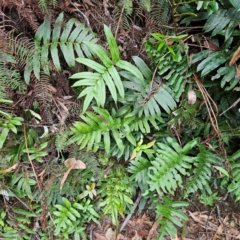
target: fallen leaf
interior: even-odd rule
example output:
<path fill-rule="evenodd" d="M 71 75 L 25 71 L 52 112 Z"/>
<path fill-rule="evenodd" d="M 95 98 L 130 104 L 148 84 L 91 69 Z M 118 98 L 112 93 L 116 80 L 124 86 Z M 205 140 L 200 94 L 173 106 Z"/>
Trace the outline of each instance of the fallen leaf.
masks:
<path fill-rule="evenodd" d="M 141 238 L 138 234 L 136 230 L 135 232 L 135 236 L 130 240 L 142 240 L 142 236 Z"/>
<path fill-rule="evenodd" d="M 219 49 L 220 48 L 211 42 L 207 40 L 205 40 L 204 43 L 204 47 L 214 51 L 218 51 Z"/>
<path fill-rule="evenodd" d="M 70 168 L 65 172 L 60 184 L 60 190 L 62 190 L 62 188 L 69 174 L 72 169 L 86 169 L 86 165 L 80 160 L 76 160 L 75 158 L 68 158 L 64 163 L 65 166 Z"/>
<path fill-rule="evenodd" d="M 94 236 L 95 236 L 97 240 L 106 240 L 108 239 L 104 236 L 103 236 L 96 232 L 94 232 Z"/>
<path fill-rule="evenodd" d="M 108 228 L 105 234 L 105 235 L 107 239 L 108 240 L 112 240 L 116 239 L 116 233 L 111 229 L 113 228 Z"/>
<path fill-rule="evenodd" d="M 16 169 L 19 163 L 18 161 L 17 163 L 16 163 L 11 167 L 7 169 L 0 171 L 5 174 L 10 172 Z"/>
<path fill-rule="evenodd" d="M 235 79 L 239 77 L 240 75 L 240 64 L 239 64 L 236 70 Z"/>
<path fill-rule="evenodd" d="M 238 47 L 238 48 L 234 53 L 229 63 L 230 68 L 240 57 L 240 47 Z"/>
<path fill-rule="evenodd" d="M 40 177 L 40 182 L 43 183 L 43 176 L 46 170 L 45 168 L 40 174 L 37 175 Z"/>
<path fill-rule="evenodd" d="M 85 163 L 80 160 L 76 160 L 75 158 L 67 158 L 69 159 L 65 160 L 64 165 L 67 167 L 72 167 L 72 169 L 86 169 L 86 167 Z"/>
<path fill-rule="evenodd" d="M 154 223 L 152 227 L 149 232 L 147 239 L 148 240 L 149 240 L 155 237 L 156 235 L 156 233 L 160 225 L 159 222 L 160 219 L 161 221 L 162 217 L 161 215 Z"/>

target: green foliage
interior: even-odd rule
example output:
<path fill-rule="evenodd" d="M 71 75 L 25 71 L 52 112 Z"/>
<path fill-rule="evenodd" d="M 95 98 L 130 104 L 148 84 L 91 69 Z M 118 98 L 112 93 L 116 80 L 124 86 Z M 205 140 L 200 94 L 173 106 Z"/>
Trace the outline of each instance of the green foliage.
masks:
<path fill-rule="evenodd" d="M 138 57 L 132 57 L 135 63 L 141 71 L 137 75 L 132 69 L 126 69 L 130 72 L 125 71 L 121 71 L 120 74 L 127 80 L 123 82 L 124 87 L 128 89 L 125 100 L 121 101 L 127 105 L 133 106 L 133 111 L 130 115 L 136 115 L 140 118 L 143 114 L 147 118 L 151 116 L 153 117 L 161 115 L 161 108 L 168 113 L 176 106 L 176 104 L 172 96 L 172 92 L 162 81 L 157 75 L 156 78 L 148 67 L 143 61 L 143 60 Z"/>
<path fill-rule="evenodd" d="M 82 58 L 85 55 L 90 58 L 92 56 L 86 45 L 83 44 L 83 41 L 87 41 L 93 43 L 97 41 L 94 34 L 92 33 L 89 34 L 89 29 L 85 28 L 84 24 L 80 24 L 76 27 L 73 28 L 76 19 L 71 19 L 64 25 L 63 18 L 63 13 L 61 13 L 56 20 L 52 32 L 51 30 L 49 17 L 46 17 L 42 25 L 38 29 L 35 35 L 34 45 L 34 53 L 29 58 L 24 72 L 24 76 L 26 83 L 29 83 L 31 73 L 33 72 L 37 79 L 40 79 L 40 73 L 42 68 L 45 74 L 50 75 L 50 64 L 49 53 L 51 54 L 52 62 L 57 71 L 61 71 L 61 66 L 59 58 L 59 51 L 58 47 L 60 47 L 62 53 L 65 60 L 69 67 L 75 67 L 75 51 L 77 54 L 77 56 Z"/>
<path fill-rule="evenodd" d="M 112 217 L 112 221 L 114 225 L 118 226 L 118 220 L 119 214 L 123 216 L 124 212 L 126 212 L 126 208 L 129 204 L 133 204 L 132 200 L 131 199 L 132 190 L 130 182 L 128 176 L 127 178 L 122 169 L 121 168 L 114 171 L 113 170 L 110 174 L 106 179 L 105 182 L 102 183 L 100 192 L 102 200 L 101 199 L 100 207 L 103 207 L 103 213 L 111 216 Z"/>
<path fill-rule="evenodd" d="M 216 201 L 220 199 L 220 197 L 218 197 L 218 193 L 216 193 L 218 192 L 214 193 L 209 196 L 208 196 L 205 194 L 201 195 L 200 198 L 200 202 L 204 204 L 204 205 L 208 205 L 212 207 L 213 207 L 214 203 L 214 201 Z"/>
<path fill-rule="evenodd" d="M 117 91 L 122 98 L 124 98 L 124 89 L 119 74 L 114 65 L 124 68 L 129 66 L 130 64 L 120 60 L 119 51 L 114 38 L 110 30 L 107 26 L 104 26 L 104 29 L 110 49 L 112 61 L 108 56 L 104 49 L 99 45 L 88 42 L 84 42 L 87 47 L 99 57 L 104 65 L 100 65 L 100 64 L 88 58 L 78 58 L 75 60 L 91 68 L 97 72 L 83 72 L 75 74 L 70 78 L 77 79 L 81 78 L 82 79 L 74 83 L 73 87 L 84 86 L 88 86 L 80 93 L 79 97 L 86 96 L 83 107 L 83 112 L 85 112 L 93 98 L 95 99 L 98 105 L 104 107 L 106 98 L 106 85 L 107 85 L 112 97 L 115 102 L 118 100 Z"/>
<path fill-rule="evenodd" d="M 165 204 L 159 205 L 158 204 L 156 211 L 159 216 L 161 216 L 159 222 L 161 224 L 160 231 L 158 238 L 160 240 L 164 239 L 164 235 L 165 236 L 175 237 L 177 234 L 177 230 L 175 226 L 176 225 L 177 227 L 181 227 L 184 225 L 180 222 L 183 221 L 187 221 L 188 217 L 181 211 L 176 208 L 180 208 L 187 207 L 189 204 L 187 202 L 173 201 L 169 198 L 165 196 L 163 197 L 164 203 Z"/>
<path fill-rule="evenodd" d="M 211 188 L 209 185 L 210 181 L 211 183 L 212 171 L 212 166 L 214 165 L 219 166 L 223 165 L 224 159 L 213 153 L 207 150 L 206 149 L 203 145 L 199 145 L 200 152 L 196 157 L 193 164 L 194 165 L 193 176 L 188 179 L 190 179 L 187 183 L 184 196 L 187 197 L 190 193 L 194 193 L 198 190 L 203 190 L 207 192 L 209 193 L 207 194 L 212 194 L 212 192 Z"/>
<path fill-rule="evenodd" d="M 37 233 L 30 227 L 32 217 L 37 217 L 37 215 L 33 212 L 18 208 L 17 208 L 13 210 L 14 212 L 14 220 L 7 220 L 7 213 L 6 215 L 4 211 L 1 214 L 2 223 L 1 220 L 0 219 L 1 224 L 0 229 L 2 228 L 0 235 L 1 238 L 2 236 L 2 239 L 6 240 L 10 238 L 24 239 L 28 239 L 30 240 L 32 235 Z"/>
<path fill-rule="evenodd" d="M 189 24 L 196 20 L 204 21 L 204 36 L 200 38 L 194 34 L 191 38 L 170 31 L 180 29 L 177 23 L 169 26 L 169 32 L 155 32 L 145 43 L 146 50 L 150 58 L 151 64 L 137 56 L 132 56 L 131 63 L 122 59 L 122 53 L 110 29 L 104 26 L 108 49 L 98 44 L 94 34 L 73 19 L 64 22 L 63 13 L 54 21 L 52 14 L 47 14 L 43 23 L 37 31 L 33 42 L 15 37 L 15 33 L 6 37 L 7 48 L 0 46 L 2 52 L 0 56 L 0 97 L 1 109 L 0 128 L 1 168 L 6 170 L 1 171 L 0 192 L 4 200 L 4 209 L 0 213 L 0 239 L 31 239 L 34 235 L 44 240 L 56 237 L 67 239 L 87 239 L 85 231 L 88 223 L 92 221 L 99 224 L 100 215 L 109 215 L 118 229 L 119 218 L 132 211 L 133 200 L 140 188 L 142 195 L 141 204 L 150 200 L 160 224 L 159 240 L 165 236 L 176 237 L 178 227 L 183 227 L 182 221 L 188 220 L 183 210 L 188 204 L 177 199 L 173 202 L 168 196 L 180 191 L 182 198 L 188 199 L 194 194 L 202 194 L 199 200 L 206 205 L 212 205 L 218 198 L 215 188 L 220 188 L 219 183 L 238 200 L 240 199 L 239 176 L 239 127 L 238 94 L 232 90 L 238 90 L 239 78 L 235 76 L 239 59 L 234 66 L 229 67 L 229 61 L 239 45 L 237 25 L 239 21 L 237 1 L 229 0 L 235 9 L 224 4 L 218 5 L 216 1 L 194 1 L 186 5 L 178 1 L 174 7 L 179 16 L 183 13 L 191 16 L 182 21 Z M 47 102 L 50 116 L 57 109 L 59 116 L 62 109 L 68 108 L 68 98 L 72 96 L 73 89 L 67 93 L 58 92 L 58 81 L 53 79 L 52 71 L 66 69 L 71 73 L 77 61 L 86 69 L 72 75 L 73 86 L 80 90 L 79 98 L 83 98 L 83 108 L 78 119 L 71 125 L 66 121 L 61 127 L 52 120 L 49 127 L 44 121 L 42 108 Z M 169 1 L 135 1 L 130 0 L 120 2 L 118 6 L 120 12 L 119 27 L 126 16 L 130 19 L 136 16 L 140 19 L 133 23 L 140 24 L 164 19 L 158 26 L 168 23 L 170 6 Z M 75 168 L 66 170 L 65 160 L 71 158 L 81 160 L 87 166 L 84 171 Z M 28 100 L 33 101 L 21 114 L 22 118 L 15 116 L 15 108 L 5 110 L 5 106 L 10 108 L 12 103 L 23 108 Z M 45 13 L 57 5 L 57 0 L 46 1 L 40 0 L 39 5 Z M 210 113 L 206 103 L 211 97 L 223 114 Z M 47 229 L 41 229 L 36 233 L 33 227 L 36 221 L 42 224 L 42 215 L 46 216 Z M 43 86 L 39 94 L 39 100 L 35 98 L 35 84 L 38 78 Z M 12 93 L 27 94 L 18 102 L 9 100 Z M 201 51 L 194 45 L 206 47 L 206 42 L 215 44 L 215 48 Z M 196 95 L 196 103 L 189 103 L 188 90 L 193 90 Z M 212 125 L 212 118 L 218 123 L 219 134 L 215 133 Z M 9 196 L 16 201 L 12 209 L 8 208 Z M 60 186 L 61 180 L 66 181 L 60 194 Z M 100 202 L 98 211 L 95 205 L 96 200 Z M 195 18 L 196 3 L 198 14 Z M 46 97 L 51 90 L 51 98 Z M 227 168 L 228 159 L 231 171 Z M 18 201 L 25 204 L 22 208 Z"/>
<path fill-rule="evenodd" d="M 55 221 L 54 219 L 54 224 L 56 224 L 56 228 L 54 233 L 56 236 L 60 236 L 60 232 L 65 238 L 65 239 L 69 239 L 69 234 L 74 234 L 75 239 L 80 239 L 80 236 L 86 240 L 86 236 L 84 232 L 85 229 L 84 224 L 92 220 L 97 223 L 98 223 L 97 217 L 98 219 L 99 217 L 98 213 L 94 210 L 93 206 L 90 202 L 90 200 L 83 200 L 79 203 L 77 199 L 73 202 L 72 203 L 67 199 L 63 197 L 62 200 L 64 204 L 65 205 L 61 205 L 59 204 L 55 205 L 55 209 L 56 209 L 53 213 L 56 217 Z"/>
<path fill-rule="evenodd" d="M 134 145 L 136 144 L 135 140 L 127 124 L 120 118 L 116 118 L 111 116 L 109 112 L 105 109 L 102 109 L 97 107 L 93 107 L 94 111 L 99 115 L 97 115 L 91 112 L 86 112 L 86 116 L 80 115 L 84 122 L 75 122 L 71 129 L 75 135 L 70 138 L 70 142 L 77 142 L 78 145 L 80 145 L 80 150 L 87 146 L 87 150 L 93 149 L 94 153 L 98 150 L 101 142 L 102 142 L 106 152 L 109 152 L 111 144 L 111 135 L 114 140 L 121 151 L 125 150 L 124 149 L 123 138 L 125 138 Z"/>
<path fill-rule="evenodd" d="M 206 22 L 204 26 L 204 31 L 207 32 L 211 32 L 211 35 L 212 37 L 218 34 L 224 34 L 225 38 L 225 41 L 229 40 L 229 39 L 232 35 L 234 30 L 238 25 L 240 21 L 240 18 L 238 10 L 233 8 L 231 8 L 227 10 L 224 9 L 220 9 L 216 12 L 211 15 Z"/>
<path fill-rule="evenodd" d="M 150 179 L 149 183 L 150 187 L 150 191 L 157 191 L 159 195 L 161 192 L 174 194 L 175 190 L 179 187 L 183 187 L 182 185 L 183 179 L 182 181 L 182 176 L 189 176 L 188 172 L 191 168 L 195 158 L 187 155 L 190 150 L 198 143 L 198 139 L 195 139 L 189 142 L 182 148 L 179 145 L 174 139 L 169 137 L 165 140 L 167 140 L 167 144 L 157 143 L 158 148 L 156 152 L 156 158 L 151 162 L 152 166 L 149 169 L 148 175 Z"/>
<path fill-rule="evenodd" d="M 4 143 L 6 140 L 10 130 L 14 133 L 17 134 L 17 126 L 21 126 L 22 124 L 23 118 L 19 117 L 15 117 L 10 114 L 0 110 L 0 115 L 4 116 L 2 117 L 4 118 L 0 118 L 0 127 L 2 128 L 0 136 L 0 149 L 3 147 Z M 8 102 L 8 101 L 0 99 L 0 103 L 3 102 Z"/>
<path fill-rule="evenodd" d="M 240 198 L 240 186 L 239 188 L 240 175 L 239 171 L 240 171 L 239 165 L 240 165 L 239 161 L 240 157 L 240 150 L 237 150 L 230 158 L 229 156 L 229 160 L 231 165 L 232 171 L 232 180 L 230 184 L 228 186 L 228 191 L 233 193 L 235 196 L 237 202 Z"/>
<path fill-rule="evenodd" d="M 193 74 L 193 70 L 190 69 L 190 65 L 188 55 L 187 57 L 188 48 L 186 44 L 178 43 L 173 44 L 172 46 L 168 46 L 167 43 L 169 41 L 177 41 L 186 35 L 176 36 L 165 36 L 161 34 L 155 34 L 157 33 L 151 35 L 158 40 L 158 44 L 151 38 L 147 41 L 145 41 L 145 45 L 148 55 L 152 60 L 153 64 L 157 63 L 158 73 L 165 82 L 166 86 L 171 90 L 172 94 L 177 101 L 179 101 L 179 99 L 186 87 L 186 83 L 191 79 L 191 75 Z"/>
<path fill-rule="evenodd" d="M 44 12 L 49 13 L 50 8 L 49 5 L 51 5 L 55 8 L 57 6 L 58 2 L 58 0 L 50 0 L 52 1 L 44 0 L 38 0 L 38 2 L 39 8 L 40 6 L 43 11 Z"/>

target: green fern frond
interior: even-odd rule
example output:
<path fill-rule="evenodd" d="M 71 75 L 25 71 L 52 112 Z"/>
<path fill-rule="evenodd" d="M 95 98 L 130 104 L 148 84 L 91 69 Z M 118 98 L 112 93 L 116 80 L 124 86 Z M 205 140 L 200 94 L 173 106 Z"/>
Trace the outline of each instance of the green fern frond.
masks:
<path fill-rule="evenodd" d="M 138 117 L 141 117 L 143 114 L 145 117 L 154 116 L 160 116 L 161 112 L 160 107 L 164 109 L 168 114 L 174 108 L 176 107 L 176 103 L 171 95 L 171 90 L 164 84 L 162 82 L 158 77 L 152 81 L 152 72 L 148 67 L 143 61 L 143 60 L 138 57 L 133 57 L 134 62 L 141 71 L 139 75 L 135 75 L 131 72 L 122 71 L 120 74 L 123 77 L 128 80 L 123 82 L 125 88 L 129 89 L 126 95 L 126 103 L 129 102 L 134 106 L 133 114 L 138 114 Z"/>
<path fill-rule="evenodd" d="M 133 8 L 133 0 L 122 0 L 121 3 L 121 4 L 124 8 L 127 14 L 130 15 L 132 14 Z"/>
<path fill-rule="evenodd" d="M 171 16 L 170 12 L 171 8 L 169 1 L 161 0 L 163 1 L 152 1 L 152 3 L 148 9 L 149 11 L 145 15 L 146 27 L 147 27 L 149 32 L 160 32 L 164 34 L 167 30 L 168 31 L 167 27 L 170 23 L 169 22 Z M 140 17 L 142 17 L 138 14 L 137 12 L 137 16 Z M 148 4 L 147 2 L 149 1 L 146 1 L 147 5 Z"/>
<path fill-rule="evenodd" d="M 74 83 L 73 87 L 82 86 L 88 86 L 80 93 L 79 97 L 86 96 L 83 106 L 83 112 L 85 112 L 93 98 L 95 99 L 98 105 L 104 107 L 106 99 L 106 86 L 107 86 L 115 103 L 117 102 L 118 98 L 118 93 L 123 99 L 125 94 L 124 88 L 120 77 L 115 65 L 121 68 L 127 68 L 130 66 L 134 68 L 131 64 L 120 59 L 120 52 L 117 46 L 116 41 L 110 29 L 105 25 L 104 30 L 110 49 L 111 56 L 111 60 L 106 52 L 100 45 L 94 44 L 90 42 L 83 42 L 87 47 L 98 56 L 98 58 L 102 61 L 103 65 L 96 62 L 87 58 L 78 58 L 75 60 L 89 67 L 96 71 L 94 72 L 83 72 L 75 74 L 70 78 L 82 79 Z M 139 70 L 135 69 L 134 73 L 137 74 Z"/>
<path fill-rule="evenodd" d="M 182 148 L 179 145 L 174 139 L 168 137 L 167 139 L 168 145 L 161 143 L 157 143 L 158 148 L 156 152 L 156 158 L 151 162 L 152 166 L 149 168 L 149 172 L 148 174 L 150 179 L 149 184 L 151 192 L 155 190 L 160 194 L 161 192 L 174 194 L 174 192 L 178 187 L 182 187 L 182 176 L 189 176 L 188 170 L 192 168 L 192 163 L 194 162 L 195 158 L 187 155 L 188 152 L 198 143 L 198 139 L 195 139 L 189 142 Z"/>
<path fill-rule="evenodd" d="M 239 163 L 240 155 L 240 150 L 237 150 L 230 158 L 229 156 L 229 160 L 232 170 L 232 177 L 230 185 L 228 187 L 228 192 L 232 192 L 235 196 L 236 197 L 236 201 L 240 200 L 240 166 L 240 161 Z"/>
<path fill-rule="evenodd" d="M 129 123 L 131 131 L 139 131 L 143 133 L 149 133 L 151 132 L 151 128 L 153 127 L 157 130 L 159 130 L 158 124 L 159 125 L 160 123 L 164 123 L 163 119 L 159 116 L 153 116 L 145 117 L 143 116 L 139 118 L 136 118 L 136 116 L 131 116 L 133 117 L 127 117 L 126 116 L 125 121 L 129 121 Z"/>
<path fill-rule="evenodd" d="M 225 39 L 226 42 L 232 34 L 234 30 L 238 25 L 240 22 L 239 10 L 232 8 L 227 9 L 229 10 L 221 9 L 220 9 L 211 15 L 206 22 L 203 29 L 204 29 L 205 32 L 211 32 L 211 35 L 212 37 L 216 35 L 221 33 L 224 29 L 225 31 L 225 35 L 224 33 Z"/>
<path fill-rule="evenodd" d="M 30 75 L 32 70 L 37 79 L 40 79 L 40 70 L 42 67 L 46 75 L 50 75 L 49 61 L 50 63 L 49 54 L 50 53 L 54 65 L 57 70 L 61 72 L 61 68 L 59 56 L 59 47 L 68 66 L 73 67 L 75 66 L 75 51 L 78 57 L 84 57 L 84 55 L 90 58 L 92 55 L 88 49 L 83 43 L 83 41 L 86 41 L 94 43 L 97 41 L 95 34 L 91 33 L 89 35 L 89 29 L 84 27 L 84 24 L 80 24 L 74 27 L 75 19 L 71 19 L 64 25 L 63 18 L 63 13 L 61 13 L 56 20 L 52 32 L 50 27 L 51 23 L 49 17 L 46 17 L 42 25 L 40 26 L 35 35 L 35 51 L 32 56 L 28 61 L 24 73 L 25 81 L 28 83 L 30 79 Z"/>
<path fill-rule="evenodd" d="M 67 143 L 68 139 L 71 134 L 71 131 L 67 130 L 65 131 L 63 131 L 58 134 L 56 134 L 55 142 L 55 146 L 57 151 L 62 151 L 67 147 Z"/>
<path fill-rule="evenodd" d="M 236 72 L 236 68 L 235 66 L 229 67 L 227 63 L 225 66 L 221 66 L 229 60 L 229 55 L 232 55 L 234 51 L 226 53 L 225 50 L 221 50 L 216 52 L 205 50 L 197 54 L 193 55 L 192 62 L 192 64 L 194 64 L 200 61 L 202 61 L 198 64 L 197 71 L 197 72 L 201 72 L 201 76 L 203 77 L 208 75 L 208 74 L 214 70 L 217 70 L 217 74 L 211 77 L 211 80 L 215 80 L 221 78 L 221 87 L 228 91 L 234 88 L 239 82 L 239 78 L 235 78 Z"/>
<path fill-rule="evenodd" d="M 160 229 L 160 233 L 158 237 L 158 240 L 160 240 L 164 239 L 164 235 L 165 236 L 175 237 L 177 234 L 177 229 L 175 226 L 179 227 L 183 227 L 183 225 L 181 221 L 186 221 L 189 219 L 188 218 L 182 211 L 177 209 L 178 208 L 187 207 L 189 204 L 186 202 L 179 202 L 181 201 L 175 202 L 173 201 L 169 198 L 165 196 L 163 197 L 164 203 L 165 204 L 158 205 L 156 211 L 159 217 L 160 216 L 161 216 L 159 222 L 161 226 Z"/>
<path fill-rule="evenodd" d="M 141 157 L 137 160 L 139 161 L 131 161 L 131 165 L 129 166 L 128 171 L 129 172 L 132 174 L 131 179 L 132 181 L 133 179 L 139 184 L 145 184 L 149 181 L 148 170 L 151 165 L 151 163 L 145 158 Z"/>
<path fill-rule="evenodd" d="M 210 194 L 212 193 L 211 189 L 209 185 L 212 175 L 212 165 L 220 166 L 223 165 L 224 159 L 213 153 L 207 150 L 206 149 L 203 145 L 199 145 L 200 152 L 196 157 L 193 164 L 194 168 L 193 172 L 193 176 L 189 178 L 188 177 L 189 181 L 187 181 L 186 189 L 183 197 L 187 197 L 190 193 L 193 193 L 200 189 L 201 190 L 205 190 Z"/>
<path fill-rule="evenodd" d="M 97 115 L 91 112 L 86 112 L 86 116 L 82 115 L 80 116 L 84 122 L 75 122 L 71 129 L 75 134 L 70 138 L 69 142 L 77 142 L 78 145 L 80 145 L 80 150 L 86 147 L 88 151 L 92 149 L 95 153 L 102 144 L 108 154 L 111 144 L 111 139 L 113 139 L 117 145 L 122 152 L 124 149 L 123 138 L 126 138 L 132 145 L 136 145 L 136 142 L 130 130 L 129 126 L 122 121 L 121 118 L 113 118 L 110 114 L 106 109 L 102 109 L 97 107 L 93 107 L 94 111 L 99 115 Z"/>

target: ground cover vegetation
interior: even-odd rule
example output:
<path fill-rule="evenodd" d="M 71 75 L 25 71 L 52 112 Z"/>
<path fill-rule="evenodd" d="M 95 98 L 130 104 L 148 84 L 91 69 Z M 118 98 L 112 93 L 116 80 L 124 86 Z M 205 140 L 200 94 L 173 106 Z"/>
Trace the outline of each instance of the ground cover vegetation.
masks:
<path fill-rule="evenodd" d="M 240 53 L 240 2 L 235 0 L 189 1 L 165 0 L 79 1 L 57 0 L 14 0 L 8 1 L 0 0 L 0 7 L 0 174 L 0 239 L 115 239 L 167 239 L 180 237 L 184 238 L 187 234 L 186 227 L 190 217 L 187 211 L 193 202 L 212 207 L 220 199 L 237 203 L 240 199 L 240 94 L 240 67 L 239 63 Z M 102 226 L 106 220 L 112 236 L 107 238 Z M 137 229 L 135 221 L 142 226 Z"/>

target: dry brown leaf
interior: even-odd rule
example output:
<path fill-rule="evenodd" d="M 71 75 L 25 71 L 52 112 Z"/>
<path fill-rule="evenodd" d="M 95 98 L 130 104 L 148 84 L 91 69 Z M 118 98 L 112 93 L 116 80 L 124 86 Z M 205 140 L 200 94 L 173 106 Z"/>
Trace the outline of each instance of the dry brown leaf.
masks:
<path fill-rule="evenodd" d="M 96 6 L 89 0 L 83 0 L 83 2 L 84 2 L 91 6 Z"/>
<path fill-rule="evenodd" d="M 76 160 L 75 158 L 68 158 L 64 163 L 65 166 L 70 168 L 65 172 L 60 184 L 60 190 L 62 190 L 62 188 L 69 174 L 72 169 L 86 169 L 86 165 L 80 160 Z"/>
<path fill-rule="evenodd" d="M 46 170 L 45 168 L 40 174 L 37 175 L 40 177 L 40 182 L 43 183 L 43 177 Z"/>
<path fill-rule="evenodd" d="M 162 217 L 160 216 L 154 223 L 152 227 L 149 232 L 147 239 L 148 240 L 152 239 L 156 234 L 157 231 L 159 227 L 160 226 L 159 221 Z"/>
<path fill-rule="evenodd" d="M 207 40 L 205 40 L 204 43 L 204 47 L 214 51 L 218 51 L 219 49 L 220 48 L 211 42 Z"/>
<path fill-rule="evenodd" d="M 14 170 L 18 167 L 19 162 L 16 163 L 11 167 L 7 169 L 3 170 L 0 171 L 5 174 L 10 172 Z"/>
<path fill-rule="evenodd" d="M 56 93 L 57 91 L 57 89 L 50 85 L 47 85 L 48 88 L 51 92 Z"/>
<path fill-rule="evenodd" d="M 96 232 L 93 232 L 95 237 L 96 237 L 97 240 L 109 240 L 104 236 L 103 236 Z"/>
<path fill-rule="evenodd" d="M 235 79 L 239 77 L 240 77 L 240 63 L 237 67 L 235 77 Z"/>
<path fill-rule="evenodd" d="M 190 90 L 189 92 L 188 90 L 188 104 L 192 105 L 196 102 L 197 96 L 196 98 L 196 94 L 194 90 Z"/>
<path fill-rule="evenodd" d="M 136 230 L 135 232 L 135 236 L 130 240 L 142 240 L 142 236 L 141 238 L 138 234 Z"/>
<path fill-rule="evenodd" d="M 67 158 L 69 159 L 65 160 L 64 165 L 67 167 L 72 167 L 72 169 L 86 169 L 86 167 L 85 162 L 84 164 L 81 160 L 77 160 L 74 158 Z"/>
<path fill-rule="evenodd" d="M 115 240 L 116 238 L 116 233 L 111 229 L 113 228 L 108 228 L 105 234 L 105 235 L 107 239 L 108 240 Z"/>
<path fill-rule="evenodd" d="M 230 60 L 229 64 L 230 68 L 240 57 L 240 47 L 238 47 L 238 48 L 234 53 L 231 60 Z"/>

